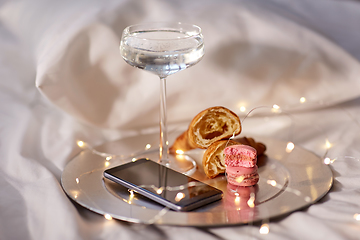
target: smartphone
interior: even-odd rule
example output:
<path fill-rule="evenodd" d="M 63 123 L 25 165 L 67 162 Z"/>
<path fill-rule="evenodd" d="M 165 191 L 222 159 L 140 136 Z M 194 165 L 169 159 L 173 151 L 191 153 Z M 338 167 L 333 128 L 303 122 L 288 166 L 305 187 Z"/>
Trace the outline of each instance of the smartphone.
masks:
<path fill-rule="evenodd" d="M 215 201 L 222 199 L 222 191 L 202 182 L 178 172 L 160 164 L 148 159 L 143 158 L 135 161 L 120 165 L 104 171 L 104 177 L 122 185 L 156 202 L 176 211 L 190 211 Z"/>

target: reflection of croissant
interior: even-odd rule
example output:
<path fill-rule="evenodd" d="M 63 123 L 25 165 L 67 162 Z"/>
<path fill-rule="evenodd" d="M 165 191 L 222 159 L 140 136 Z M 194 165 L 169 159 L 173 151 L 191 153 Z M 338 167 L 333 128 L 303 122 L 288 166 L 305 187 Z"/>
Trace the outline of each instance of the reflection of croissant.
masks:
<path fill-rule="evenodd" d="M 213 178 L 220 174 L 225 173 L 225 164 L 223 151 L 225 147 L 232 145 L 236 145 L 240 144 L 247 145 L 251 146 L 257 150 L 257 156 L 261 155 L 266 151 L 266 146 L 260 142 L 256 142 L 251 138 L 244 137 L 239 139 L 227 140 L 221 140 L 213 143 L 205 152 L 203 156 L 202 163 L 205 173 L 209 178 Z"/>
<path fill-rule="evenodd" d="M 238 135 L 241 131 L 241 123 L 239 117 L 235 113 L 228 109 L 223 107 L 217 106 L 219 107 L 212 107 L 204 110 L 195 116 L 195 117 L 191 122 L 188 129 L 176 139 L 174 143 L 170 148 L 170 152 L 174 153 L 178 149 L 185 151 L 196 148 L 200 148 L 205 149 L 215 142 L 222 139 L 226 139 L 232 136 Z"/>

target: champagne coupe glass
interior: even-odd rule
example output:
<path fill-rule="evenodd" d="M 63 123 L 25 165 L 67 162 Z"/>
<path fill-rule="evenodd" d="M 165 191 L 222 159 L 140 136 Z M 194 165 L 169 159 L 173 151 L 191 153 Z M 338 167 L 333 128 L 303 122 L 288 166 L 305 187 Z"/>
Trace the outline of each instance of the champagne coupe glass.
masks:
<path fill-rule="evenodd" d="M 160 134 L 159 157 L 159 162 L 175 170 L 188 174 L 197 166 L 194 160 L 190 165 L 176 164 L 176 156 L 169 155 L 166 118 L 167 120 L 166 105 L 166 80 L 167 76 L 178 72 L 196 64 L 201 60 L 204 54 L 204 46 L 203 37 L 201 32 L 201 28 L 195 25 L 180 23 L 182 22 L 159 22 L 157 23 L 146 23 L 134 25 L 125 28 L 122 35 L 120 46 L 120 51 L 121 55 L 126 62 L 132 66 L 148 71 L 157 75 L 160 79 Z"/>

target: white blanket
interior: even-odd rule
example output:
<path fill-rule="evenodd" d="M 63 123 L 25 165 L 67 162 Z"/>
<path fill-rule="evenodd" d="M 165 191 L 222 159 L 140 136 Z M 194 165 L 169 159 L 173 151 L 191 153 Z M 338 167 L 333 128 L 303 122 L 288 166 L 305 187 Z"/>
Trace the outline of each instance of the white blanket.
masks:
<path fill-rule="evenodd" d="M 355 1 L 311 0 L 195 1 L 126 1 L 8 1 L 0 4 L 0 202 L 0 239 L 217 239 L 238 239 L 244 237 L 259 239 L 356 239 L 360 236 L 360 221 L 355 219 L 360 213 L 360 154 L 358 149 L 360 112 L 360 30 L 360 3 Z M 279 105 L 284 115 L 261 109 L 256 110 L 244 123 L 243 135 L 264 135 L 286 141 L 290 140 L 323 158 L 327 157 L 334 161 L 331 165 L 335 179 L 334 186 L 330 193 L 318 203 L 283 218 L 269 221 L 270 232 L 266 235 L 259 234 L 260 225 L 201 229 L 189 227 L 146 226 L 117 221 L 109 221 L 69 200 L 60 185 L 61 173 L 68 162 L 81 151 L 76 144 L 76 140 L 82 140 L 93 146 L 123 137 L 158 129 L 159 81 L 155 75 L 130 67 L 122 60 L 118 48 L 122 30 L 128 25 L 141 22 L 170 20 L 193 23 L 202 27 L 206 51 L 201 63 L 167 78 L 168 118 L 170 126 L 181 125 L 185 128 L 194 115 L 207 107 L 221 105 L 229 108 L 242 117 L 255 107 Z"/>

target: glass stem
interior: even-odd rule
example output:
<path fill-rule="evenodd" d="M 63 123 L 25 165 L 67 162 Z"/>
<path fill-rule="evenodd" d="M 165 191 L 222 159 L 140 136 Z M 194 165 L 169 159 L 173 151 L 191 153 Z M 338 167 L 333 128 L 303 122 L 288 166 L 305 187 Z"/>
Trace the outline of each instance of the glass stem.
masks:
<path fill-rule="evenodd" d="M 167 111 L 166 104 L 166 77 L 160 77 L 160 143 L 159 150 L 160 162 L 164 162 L 168 163 L 168 157 L 169 151 L 168 153 L 167 124 L 167 116 L 166 109 Z"/>

